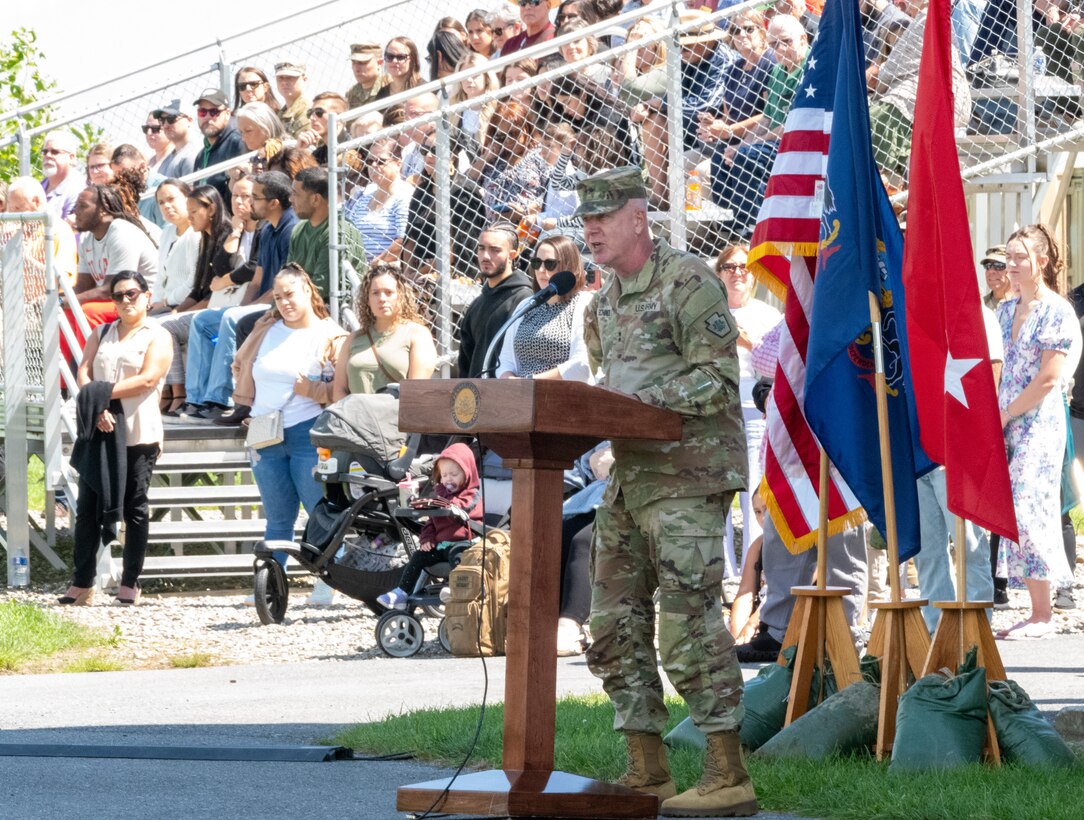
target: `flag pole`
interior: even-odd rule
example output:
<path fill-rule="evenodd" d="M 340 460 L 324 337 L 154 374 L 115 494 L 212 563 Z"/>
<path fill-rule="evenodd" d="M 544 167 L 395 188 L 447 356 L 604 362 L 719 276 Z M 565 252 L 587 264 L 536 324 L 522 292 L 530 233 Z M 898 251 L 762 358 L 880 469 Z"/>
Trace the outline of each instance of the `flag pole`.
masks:
<path fill-rule="evenodd" d="M 891 451 L 889 442 L 887 397 L 881 331 L 881 314 L 878 296 L 868 291 L 875 367 L 875 384 L 883 490 L 884 497 L 886 530 L 884 534 L 889 560 L 889 574 L 891 601 L 896 604 L 901 600 L 899 555 L 896 522 L 895 497 L 892 470 Z"/>
<path fill-rule="evenodd" d="M 818 496 L 819 504 L 817 547 L 817 585 L 819 589 L 825 589 L 827 584 L 827 564 L 828 510 L 829 494 L 828 490 L 829 474 L 829 460 L 825 450 L 820 447 L 819 478 L 819 492 Z"/>
<path fill-rule="evenodd" d="M 967 600 L 966 571 L 967 554 L 966 549 L 966 522 L 962 516 L 956 515 L 955 520 L 955 531 L 954 540 L 956 552 L 956 560 L 955 564 L 956 574 L 956 601 L 961 603 Z"/>
<path fill-rule="evenodd" d="M 926 601 L 913 600 L 903 601 L 901 597 L 899 551 L 896 524 L 895 496 L 888 428 L 887 392 L 882 344 L 879 294 L 868 291 L 875 370 L 875 384 L 882 477 L 885 509 L 885 536 L 890 567 L 891 601 L 874 604 L 877 614 L 867 651 L 881 657 L 881 683 L 876 750 L 877 759 L 881 760 L 890 753 L 894 742 L 898 699 L 907 687 L 907 672 L 911 671 L 917 679 L 928 654 L 930 639 L 918 608 Z"/>
<path fill-rule="evenodd" d="M 794 664 L 784 723 L 786 727 L 806 712 L 809 706 L 814 671 L 819 672 L 819 685 L 815 697 L 817 704 L 824 700 L 827 678 L 826 667 L 830 660 L 838 691 L 861 679 L 858 657 L 842 605 L 843 598 L 852 592 L 851 588 L 827 586 L 827 546 L 828 538 L 830 485 L 830 463 L 826 451 L 820 447 L 819 460 L 817 555 L 817 579 L 814 585 L 792 587 L 791 592 L 797 601 L 779 652 L 795 646 Z"/>
<path fill-rule="evenodd" d="M 823 446 L 820 450 L 818 499 L 819 503 L 817 547 L 817 588 L 822 591 L 827 589 L 827 564 L 829 459 Z M 824 605 L 817 607 L 818 629 L 816 660 L 819 671 L 819 680 L 818 703 L 823 702 L 826 679 L 825 657 L 827 613 Z"/>

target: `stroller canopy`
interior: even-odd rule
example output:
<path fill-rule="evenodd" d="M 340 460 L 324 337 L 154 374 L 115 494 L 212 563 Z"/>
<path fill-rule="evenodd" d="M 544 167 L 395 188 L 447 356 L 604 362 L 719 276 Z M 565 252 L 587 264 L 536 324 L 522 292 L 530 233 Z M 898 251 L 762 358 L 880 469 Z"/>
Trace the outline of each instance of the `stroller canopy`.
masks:
<path fill-rule="evenodd" d="M 401 433 L 398 428 L 399 399 L 389 394 L 379 393 L 375 394 L 352 394 L 330 405 L 318 416 L 309 435 L 314 446 L 332 449 L 345 449 L 357 454 L 366 455 L 383 464 L 397 458 L 406 443 L 406 435 Z"/>

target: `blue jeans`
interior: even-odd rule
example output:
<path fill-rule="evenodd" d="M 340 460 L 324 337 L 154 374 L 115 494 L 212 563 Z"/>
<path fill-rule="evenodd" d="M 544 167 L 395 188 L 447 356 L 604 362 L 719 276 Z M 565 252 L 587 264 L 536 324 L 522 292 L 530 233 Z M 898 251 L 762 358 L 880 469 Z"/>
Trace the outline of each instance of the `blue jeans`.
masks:
<path fill-rule="evenodd" d="M 231 367 L 236 353 L 236 334 L 237 324 L 244 316 L 268 310 L 270 306 L 265 304 L 253 304 L 239 307 L 203 310 L 196 315 L 189 332 L 185 373 L 185 380 L 187 400 L 195 404 L 205 404 L 211 402 L 224 406 L 231 406 L 234 385 Z"/>
<path fill-rule="evenodd" d="M 921 550 L 915 557 L 921 595 L 932 602 L 923 608 L 923 615 L 930 633 L 934 631 L 940 616 L 940 610 L 932 606 L 933 602 L 956 600 L 955 574 L 949 563 L 949 541 L 955 532 L 955 516 L 947 511 L 946 481 L 944 470 L 938 469 L 920 478 L 917 483 L 920 517 Z M 990 573 L 988 534 L 970 521 L 965 525 L 966 583 L 966 599 L 972 601 L 990 601 L 993 595 L 993 580 Z"/>
<path fill-rule="evenodd" d="M 711 160 L 711 199 L 715 204 L 732 209 L 734 217 L 730 227 L 738 234 L 751 231 L 757 219 L 767 183 L 779 144 L 774 140 L 743 145 L 736 151 L 731 166 L 723 163 L 723 154 L 728 146 L 724 143 L 717 148 Z"/>
<path fill-rule="evenodd" d="M 264 539 L 294 541 L 294 527 L 299 513 L 299 504 L 303 504 L 310 516 L 322 496 L 321 485 L 314 478 L 314 470 L 317 464 L 317 454 L 308 434 L 315 422 L 314 418 L 284 429 L 284 442 L 249 452 L 250 462 L 263 505 L 266 522 Z"/>

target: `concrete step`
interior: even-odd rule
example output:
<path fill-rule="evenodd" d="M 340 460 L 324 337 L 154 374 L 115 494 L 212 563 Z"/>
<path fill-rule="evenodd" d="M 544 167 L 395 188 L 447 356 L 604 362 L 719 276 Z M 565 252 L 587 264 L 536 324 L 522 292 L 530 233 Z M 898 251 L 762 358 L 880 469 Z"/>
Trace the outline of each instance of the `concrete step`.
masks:
<path fill-rule="evenodd" d="M 156 544 L 171 543 L 215 543 L 257 541 L 263 538 L 265 522 L 261 517 L 251 519 L 222 519 L 202 521 L 167 521 L 151 522 L 148 543 Z M 299 522 L 295 527 L 295 535 L 300 536 L 304 528 L 303 523 Z"/>
<path fill-rule="evenodd" d="M 258 488 L 255 484 L 240 484 L 236 485 L 178 486 L 152 486 L 149 490 L 149 503 L 152 508 L 175 507 L 215 507 L 236 505 L 249 506 L 259 505 L 261 501 Z"/>
<path fill-rule="evenodd" d="M 254 557 L 250 552 L 237 554 L 180 556 L 152 556 L 145 559 L 141 579 L 173 577 L 204 577 L 253 576 Z M 287 575 L 304 575 L 309 574 L 291 559 L 287 564 Z"/>
<path fill-rule="evenodd" d="M 251 467 L 245 449 L 172 452 L 167 448 L 155 465 L 155 474 L 200 473 L 220 474 L 226 472 L 249 471 Z"/>

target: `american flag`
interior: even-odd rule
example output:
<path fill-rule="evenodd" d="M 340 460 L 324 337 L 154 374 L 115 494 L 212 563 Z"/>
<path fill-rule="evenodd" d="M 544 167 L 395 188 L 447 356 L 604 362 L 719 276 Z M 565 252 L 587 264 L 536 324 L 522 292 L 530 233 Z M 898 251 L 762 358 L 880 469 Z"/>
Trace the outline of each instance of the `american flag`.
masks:
<path fill-rule="evenodd" d="M 798 552 L 815 545 L 819 520 L 819 478 L 820 446 L 803 412 L 810 319 L 824 203 L 828 148 L 841 39 L 840 4 L 854 0 L 829 0 L 807 59 L 805 69 L 784 124 L 782 136 L 750 246 L 749 268 L 784 304 L 784 321 L 779 340 L 779 356 L 773 389 L 766 407 L 765 471 L 760 490 L 777 530 L 791 551 Z M 866 515 L 857 499 L 833 466 L 829 475 L 828 501 L 829 535 L 862 521 Z"/>

